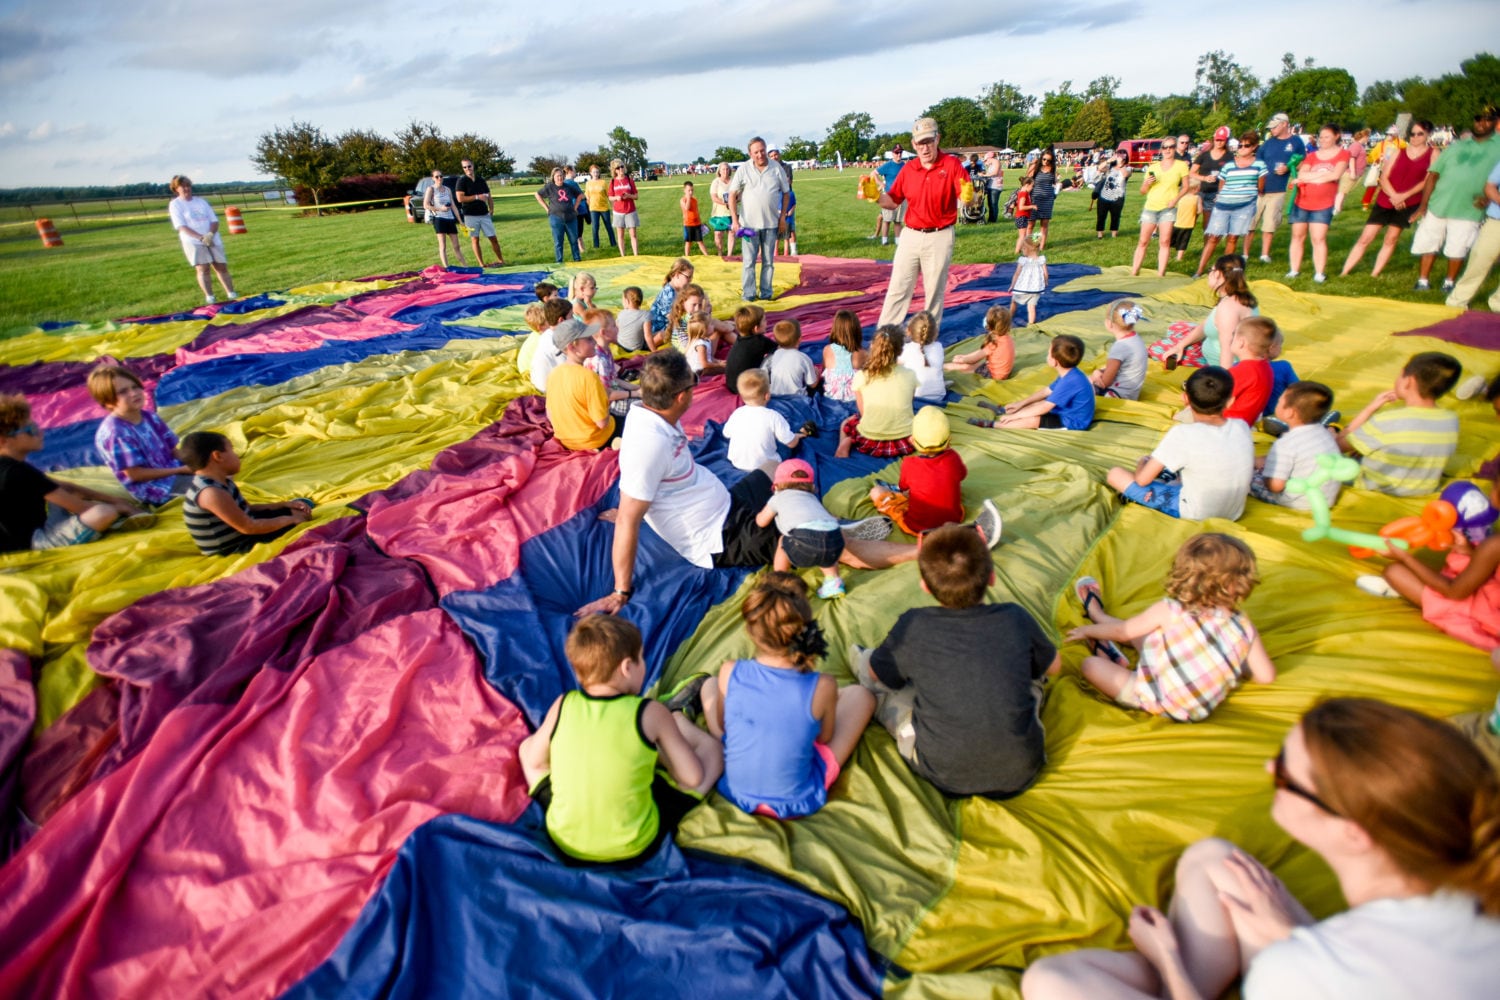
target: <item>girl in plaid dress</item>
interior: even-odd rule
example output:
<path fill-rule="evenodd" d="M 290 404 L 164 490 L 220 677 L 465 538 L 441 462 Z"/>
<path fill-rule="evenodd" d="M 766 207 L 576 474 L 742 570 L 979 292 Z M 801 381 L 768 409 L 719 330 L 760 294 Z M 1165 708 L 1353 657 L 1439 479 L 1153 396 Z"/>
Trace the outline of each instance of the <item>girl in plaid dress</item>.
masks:
<path fill-rule="evenodd" d="M 1092 652 L 1081 665 L 1085 679 L 1122 705 L 1184 722 L 1203 721 L 1247 676 L 1260 683 L 1273 683 L 1276 671 L 1254 626 L 1239 607 L 1258 583 L 1255 555 L 1244 542 L 1220 533 L 1202 533 L 1187 540 L 1178 551 L 1165 587 L 1168 597 L 1125 621 L 1104 612 L 1101 586 L 1093 577 L 1080 578 L 1075 589 L 1092 624 L 1073 629 L 1068 640 L 1089 642 Z M 1138 664 L 1134 670 L 1112 642 L 1129 642 L 1139 651 Z"/>

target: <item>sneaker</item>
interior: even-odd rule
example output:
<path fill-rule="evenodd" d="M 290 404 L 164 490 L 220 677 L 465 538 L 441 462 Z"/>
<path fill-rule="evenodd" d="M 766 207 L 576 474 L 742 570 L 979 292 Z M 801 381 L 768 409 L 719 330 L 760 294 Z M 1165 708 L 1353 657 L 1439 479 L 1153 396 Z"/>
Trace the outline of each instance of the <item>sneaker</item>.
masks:
<path fill-rule="evenodd" d="M 205 304 L 215 304 L 217 300 L 215 296 L 210 294 L 210 295 L 205 296 Z"/>
<path fill-rule="evenodd" d="M 986 400 L 976 400 L 978 406 L 992 412 L 998 416 L 1002 416 L 1006 415 L 1006 408 L 1000 405 L 994 404 Z"/>
<path fill-rule="evenodd" d="M 1330 410 L 1320 422 L 1323 426 L 1328 427 L 1337 426 L 1341 416 L 1341 412 L 1337 410 Z"/>
<path fill-rule="evenodd" d="M 1357 587 L 1361 590 L 1372 595 L 1387 598 L 1394 598 L 1399 596 L 1398 592 L 1380 575 L 1360 575 L 1355 582 Z"/>
<path fill-rule="evenodd" d="M 663 705 L 671 712 L 681 711 L 691 719 L 701 718 L 703 714 L 703 707 L 701 694 L 704 684 L 713 678 L 711 674 L 700 672 L 688 676 L 664 697 L 660 699 Z"/>
<path fill-rule="evenodd" d="M 1285 276 L 1286 279 L 1295 279 L 1300 278 L 1300 271 L 1289 271 Z"/>
<path fill-rule="evenodd" d="M 798 432 L 805 437 L 814 438 L 818 436 L 818 427 L 815 421 L 807 420 L 801 427 Z"/>
<path fill-rule="evenodd" d="M 1260 429 L 1265 433 L 1273 437 L 1279 438 L 1287 432 L 1289 428 L 1286 423 L 1275 417 L 1263 417 L 1260 423 Z"/>
<path fill-rule="evenodd" d="M 987 498 L 983 501 L 980 512 L 972 523 L 974 527 L 985 541 L 988 549 L 992 550 L 1000 543 L 1003 527 L 1001 515 L 997 508 L 991 499 Z"/>
<path fill-rule="evenodd" d="M 967 423 L 973 426 L 985 428 L 995 428 L 995 421 L 976 417 L 967 418 Z"/>
<path fill-rule="evenodd" d="M 840 528 L 847 537 L 859 540 L 884 540 L 888 538 L 894 526 L 891 519 L 882 515 L 877 515 L 852 522 L 844 522 L 840 524 Z"/>
<path fill-rule="evenodd" d="M 822 599 L 836 599 L 845 595 L 845 583 L 840 577 L 826 577 L 817 592 L 817 596 Z"/>
<path fill-rule="evenodd" d="M 1459 383 L 1454 393 L 1456 398 L 1460 400 L 1467 400 L 1476 396 L 1486 388 L 1486 381 L 1484 376 L 1475 374 Z"/>
<path fill-rule="evenodd" d="M 861 686 L 876 692 L 884 693 L 889 690 L 879 680 L 875 675 L 870 663 L 873 650 L 856 644 L 850 644 L 847 660 L 851 674 Z"/>
<path fill-rule="evenodd" d="M 1272 264 L 1272 258 L 1268 255 L 1261 255 L 1259 258 L 1259 262 L 1263 264 Z"/>
<path fill-rule="evenodd" d="M 1326 274 L 1322 273 L 1315 273 L 1313 280 L 1315 283 L 1320 284 L 1326 283 L 1327 279 Z"/>
<path fill-rule="evenodd" d="M 1455 287 L 1455 282 L 1450 279 L 1446 279 L 1442 282 L 1441 289 L 1444 293 L 1451 293 Z"/>
<path fill-rule="evenodd" d="M 1414 290 L 1419 291 L 1430 291 L 1430 282 L 1426 279 L 1420 279 L 1415 283 Z"/>

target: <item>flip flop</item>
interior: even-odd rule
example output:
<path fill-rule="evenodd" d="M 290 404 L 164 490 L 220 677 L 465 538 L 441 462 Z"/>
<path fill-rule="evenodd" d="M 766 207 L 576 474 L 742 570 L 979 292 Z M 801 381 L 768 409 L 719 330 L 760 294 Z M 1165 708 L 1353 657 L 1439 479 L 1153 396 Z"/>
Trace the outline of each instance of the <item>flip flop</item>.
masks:
<path fill-rule="evenodd" d="M 1091 576 L 1084 576 L 1075 582 L 1075 594 L 1081 602 L 1085 616 L 1089 618 L 1088 605 L 1090 599 L 1099 604 L 1102 613 L 1104 610 L 1100 596 L 1102 592 L 1102 587 L 1098 580 Z"/>

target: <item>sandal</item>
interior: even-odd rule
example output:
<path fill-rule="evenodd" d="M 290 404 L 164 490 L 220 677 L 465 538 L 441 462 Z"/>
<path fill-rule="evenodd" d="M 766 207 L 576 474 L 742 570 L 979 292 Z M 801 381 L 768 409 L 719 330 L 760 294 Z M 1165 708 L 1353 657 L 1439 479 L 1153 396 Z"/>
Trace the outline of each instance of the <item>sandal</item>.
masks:
<path fill-rule="evenodd" d="M 1084 576 L 1075 583 L 1075 593 L 1082 605 L 1084 614 L 1092 620 L 1092 616 L 1089 615 L 1088 606 L 1090 599 L 1099 604 L 1100 612 L 1104 612 L 1101 596 L 1102 587 L 1097 579 L 1091 576 Z"/>

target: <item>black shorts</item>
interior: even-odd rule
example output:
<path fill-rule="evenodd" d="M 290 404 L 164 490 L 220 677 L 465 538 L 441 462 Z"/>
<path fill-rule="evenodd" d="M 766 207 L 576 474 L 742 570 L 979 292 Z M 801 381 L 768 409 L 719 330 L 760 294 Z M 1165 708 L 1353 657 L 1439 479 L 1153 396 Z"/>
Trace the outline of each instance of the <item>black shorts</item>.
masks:
<path fill-rule="evenodd" d="M 837 528 L 822 530 L 818 529 L 798 528 L 785 535 L 781 541 L 782 549 L 794 568 L 824 568 L 836 565 L 844 550 L 844 539 L 841 531 Z"/>
<path fill-rule="evenodd" d="M 1040 418 L 1039 429 L 1065 429 L 1060 417 L 1057 413 L 1053 412 L 1044 413 Z"/>
<path fill-rule="evenodd" d="M 772 563 L 780 536 L 774 524 L 763 527 L 756 524 L 756 517 L 772 496 L 772 482 L 763 470 L 755 470 L 745 475 L 730 491 L 731 505 L 722 530 L 723 550 L 714 556 L 714 566 L 721 568 L 759 568 Z"/>
<path fill-rule="evenodd" d="M 701 803 L 700 799 L 675 787 L 659 770 L 654 776 L 651 791 L 653 800 L 658 812 L 659 826 L 657 835 L 642 851 L 631 857 L 608 862 L 598 862 L 574 858 L 553 841 L 563 863 L 570 867 L 606 868 L 613 866 L 632 865 L 640 859 L 654 854 L 662 842 L 674 832 L 688 812 Z M 549 775 L 543 777 L 531 795 L 544 812 L 550 807 L 552 795 Z"/>
<path fill-rule="evenodd" d="M 435 232 L 439 235 L 450 235 L 458 233 L 457 223 L 456 219 L 450 218 L 446 219 L 436 217 L 432 219 L 432 224 Z"/>
<path fill-rule="evenodd" d="M 1372 206 L 1366 225 L 1392 226 L 1402 231 L 1410 226 L 1410 216 L 1414 210 L 1410 207 L 1403 209 L 1387 208 L 1380 206 L 1378 203 Z"/>

